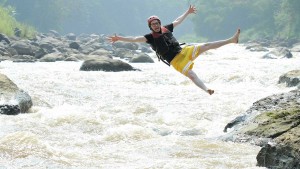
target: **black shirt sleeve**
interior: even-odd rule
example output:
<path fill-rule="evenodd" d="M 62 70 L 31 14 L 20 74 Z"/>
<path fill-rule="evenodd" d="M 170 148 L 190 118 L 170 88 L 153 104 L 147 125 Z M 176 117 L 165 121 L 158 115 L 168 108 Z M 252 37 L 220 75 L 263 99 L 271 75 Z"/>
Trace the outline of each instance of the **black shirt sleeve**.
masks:
<path fill-rule="evenodd" d="M 174 27 L 173 24 L 173 23 L 163 26 L 166 28 L 171 32 L 173 32 Z"/>
<path fill-rule="evenodd" d="M 151 33 L 149 34 L 144 35 L 144 36 L 147 40 L 146 43 L 151 44 L 153 41 L 153 37 Z"/>

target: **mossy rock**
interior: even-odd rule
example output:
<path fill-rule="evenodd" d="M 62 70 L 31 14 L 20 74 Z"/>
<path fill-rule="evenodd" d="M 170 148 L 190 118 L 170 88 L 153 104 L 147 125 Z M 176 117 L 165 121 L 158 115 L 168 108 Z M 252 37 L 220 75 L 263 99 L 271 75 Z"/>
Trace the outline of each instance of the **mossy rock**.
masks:
<path fill-rule="evenodd" d="M 270 111 L 263 113 L 257 116 L 254 121 L 254 125 L 247 127 L 247 129 L 244 129 L 246 134 L 251 135 L 262 137 L 271 138 L 275 138 L 292 129 L 296 127 L 300 124 L 300 107 L 296 106 L 295 107 L 291 107 L 287 109 L 285 109 Z"/>

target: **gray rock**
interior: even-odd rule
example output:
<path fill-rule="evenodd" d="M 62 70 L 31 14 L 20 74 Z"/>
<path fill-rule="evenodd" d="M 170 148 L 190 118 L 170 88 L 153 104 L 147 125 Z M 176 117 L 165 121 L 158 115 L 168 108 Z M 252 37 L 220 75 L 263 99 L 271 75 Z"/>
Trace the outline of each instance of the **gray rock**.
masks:
<path fill-rule="evenodd" d="M 80 45 L 76 42 L 71 42 L 69 45 L 69 47 L 73 49 L 77 49 L 77 51 L 80 47 Z"/>
<path fill-rule="evenodd" d="M 139 54 L 137 55 L 132 58 L 131 58 L 129 62 L 132 63 L 154 63 L 154 61 L 149 55 L 145 54 Z"/>
<path fill-rule="evenodd" d="M 289 49 L 288 49 L 284 47 L 280 48 L 277 48 L 268 53 L 263 56 L 264 59 L 277 59 L 288 58 L 292 58 L 293 56 Z"/>
<path fill-rule="evenodd" d="M 0 114 L 12 115 L 16 115 L 20 113 L 25 113 L 33 106 L 31 98 L 28 94 L 28 93 L 20 89 L 6 76 L 2 74 L 0 74 L 0 97 L 2 101 L 0 105 Z"/>
<path fill-rule="evenodd" d="M 4 34 L 0 34 L 0 42 L 3 41 L 4 41 L 8 44 L 10 44 L 10 41 L 8 37 Z"/>
<path fill-rule="evenodd" d="M 300 70 L 293 70 L 291 71 L 290 71 L 283 75 L 279 77 L 279 82 L 278 80 L 279 85 L 281 83 L 286 83 L 287 88 L 288 87 L 292 87 L 296 86 L 300 84 Z"/>
<path fill-rule="evenodd" d="M 287 145 L 275 145 L 267 144 L 266 146 L 262 147 L 262 148 L 259 152 L 256 158 L 257 160 L 257 166 L 263 167 L 267 167 L 273 169 L 298 169 L 300 168 L 300 164 L 299 159 L 295 159 L 295 157 L 299 157 L 300 155 L 299 151 L 294 151 L 294 148 L 292 148 Z"/>
<path fill-rule="evenodd" d="M 234 130 L 226 135 L 227 136 L 221 138 L 226 141 L 245 142 L 249 142 L 263 147 L 257 156 L 257 165 L 270 168 L 287 169 L 293 168 L 298 169 L 300 166 L 300 101 L 300 90 L 294 90 L 289 92 L 270 96 L 262 99 L 254 103 L 246 112 L 242 118 L 238 118 L 234 123 L 230 123 L 224 128 L 234 127 Z"/>
<path fill-rule="evenodd" d="M 50 62 L 61 61 L 65 60 L 65 58 L 63 54 L 58 52 L 54 52 L 56 53 L 51 53 L 46 55 L 39 60 L 41 62 Z"/>
<path fill-rule="evenodd" d="M 117 60 L 105 57 L 98 57 L 100 58 L 88 60 L 84 61 L 80 68 L 81 71 L 106 71 L 113 72 L 126 71 L 130 71 L 137 70 L 127 63 L 124 62 L 120 60 Z"/>
<path fill-rule="evenodd" d="M 19 55 L 27 55 L 34 56 L 35 47 L 28 42 L 22 41 L 16 41 L 12 43 L 11 47 L 15 49 Z"/>

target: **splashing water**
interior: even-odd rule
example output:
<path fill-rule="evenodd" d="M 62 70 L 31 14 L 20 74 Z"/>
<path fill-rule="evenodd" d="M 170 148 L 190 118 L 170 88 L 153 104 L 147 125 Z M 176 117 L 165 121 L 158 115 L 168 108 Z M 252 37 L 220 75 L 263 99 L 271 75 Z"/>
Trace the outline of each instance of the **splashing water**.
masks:
<path fill-rule="evenodd" d="M 214 139 L 224 134 L 223 129 L 228 122 L 246 110 L 257 100 L 275 93 L 285 92 L 293 89 L 277 84 L 280 75 L 300 67 L 300 56 L 296 52 L 293 59 L 268 60 L 262 59 L 263 52 L 247 52 L 242 45 L 230 45 L 200 56 L 195 62 L 194 70 L 207 85 L 215 90 L 215 94 L 211 96 L 197 88 L 190 80 L 161 63 L 151 64 L 131 64 L 142 71 L 124 72 L 87 72 L 79 71 L 82 62 L 28 63 L 15 63 L 6 61 L 0 63 L 0 72 L 6 75 L 20 87 L 31 95 L 34 105 L 28 114 L 21 114 L 17 116 L 0 116 L 0 168 L 126 168 L 233 168 L 256 168 L 256 156 L 260 148 L 249 144 L 225 142 Z"/>

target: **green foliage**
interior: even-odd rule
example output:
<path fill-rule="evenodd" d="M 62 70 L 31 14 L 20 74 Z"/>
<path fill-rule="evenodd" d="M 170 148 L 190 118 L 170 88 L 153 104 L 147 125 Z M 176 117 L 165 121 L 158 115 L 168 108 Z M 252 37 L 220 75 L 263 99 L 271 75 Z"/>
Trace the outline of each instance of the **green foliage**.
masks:
<path fill-rule="evenodd" d="M 33 36 L 35 33 L 35 29 L 32 27 L 28 25 L 17 22 L 15 18 L 13 16 L 15 10 L 14 8 L 9 6 L 10 7 L 5 8 L 1 6 L 0 7 L 0 32 L 5 34 L 8 36 L 13 36 L 14 34 L 14 29 L 17 28 L 21 29 L 22 30 L 21 37 L 25 37 L 28 38 L 33 37 Z"/>
<path fill-rule="evenodd" d="M 299 26 L 300 28 L 300 16 L 299 12 L 300 8 L 300 1 L 296 0 L 282 0 L 282 2 L 279 9 L 279 12 L 275 14 L 274 19 L 275 17 L 275 22 L 277 26 L 278 33 L 277 36 L 283 38 L 289 39 L 290 38 L 297 37 L 299 38 L 300 37 L 299 30 L 300 32 Z"/>
<path fill-rule="evenodd" d="M 16 10 L 16 18 L 28 24 L 33 25 L 38 29 L 41 30 L 48 29 L 46 30 L 53 29 L 54 29 L 60 26 L 63 21 L 65 15 L 65 11 L 67 11 L 68 6 L 64 4 L 64 0 L 28 0 L 24 1 L 16 0 L 10 0 L 5 2 L 5 4 L 14 6 Z"/>
<path fill-rule="evenodd" d="M 193 20 L 198 34 L 213 40 L 230 36 L 237 27 L 241 28 L 243 32 L 242 39 L 245 40 L 267 38 L 271 39 L 282 38 L 288 39 L 291 38 L 300 38 L 299 30 L 300 28 L 300 17 L 299 13 L 300 7 L 300 0 L 259 0 L 255 1 L 245 0 L 212 0 L 208 1 L 204 0 L 200 0 L 195 3 L 199 10 L 199 14 Z"/>

